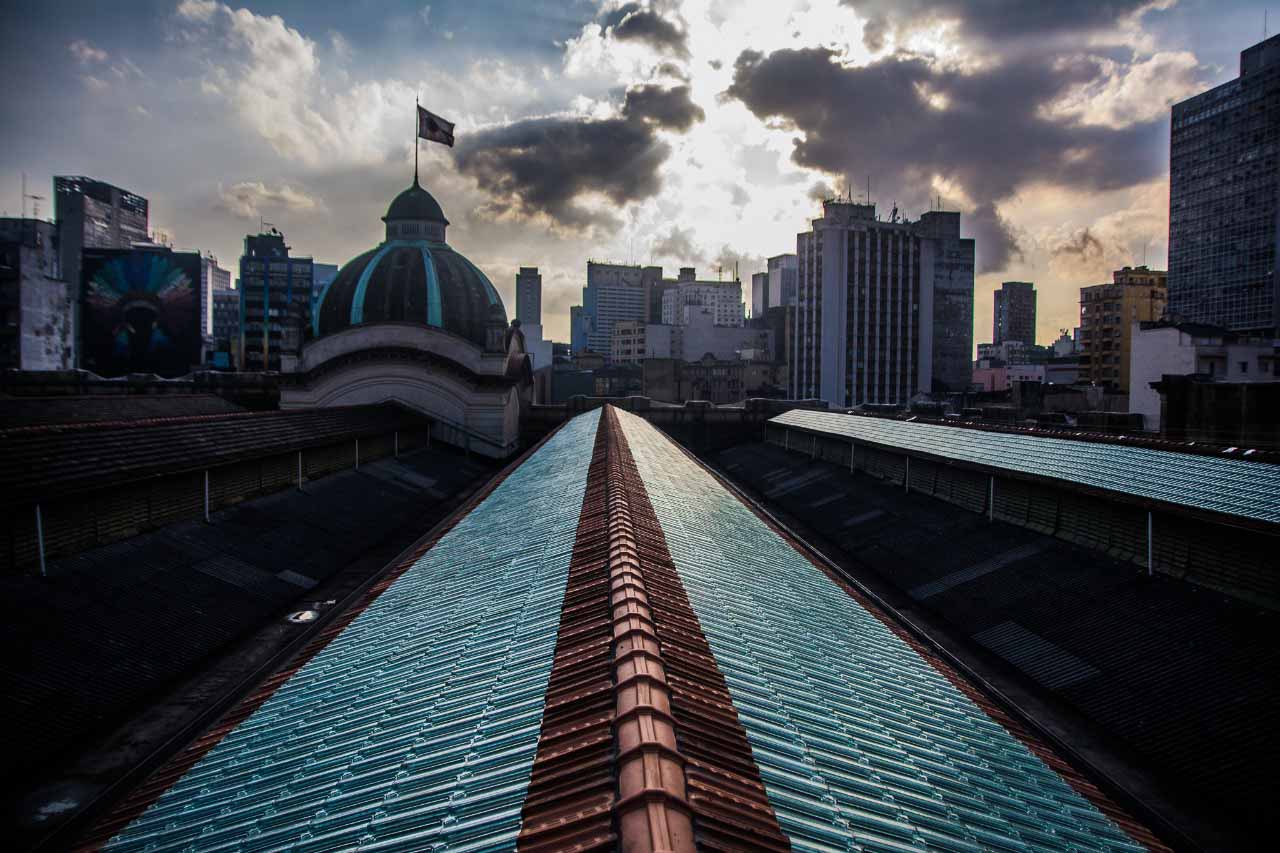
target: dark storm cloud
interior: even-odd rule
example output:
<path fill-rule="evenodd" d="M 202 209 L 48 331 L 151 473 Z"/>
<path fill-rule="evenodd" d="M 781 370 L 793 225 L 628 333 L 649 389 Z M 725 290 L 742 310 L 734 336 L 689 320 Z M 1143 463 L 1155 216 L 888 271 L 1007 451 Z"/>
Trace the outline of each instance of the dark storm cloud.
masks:
<path fill-rule="evenodd" d="M 853 8 L 867 21 L 863 36 L 865 45 L 873 51 L 881 48 L 888 33 L 892 28 L 941 20 L 955 20 L 966 34 L 992 40 L 1014 39 L 1026 36 L 1048 36 L 1060 33 L 1079 33 L 1105 29 L 1148 4 L 1148 0 L 987 0 L 843 0 L 844 4 Z"/>
<path fill-rule="evenodd" d="M 654 129 L 642 121 L 626 118 L 598 120 L 553 117 L 523 120 L 470 135 L 454 152 L 460 171 L 474 178 L 491 199 L 484 213 L 499 216 L 509 212 L 524 218 L 544 214 L 563 226 L 580 229 L 595 225 L 617 228 L 616 217 L 589 210 L 579 202 L 580 195 L 602 193 L 620 206 L 656 195 L 661 186 L 659 171 L 671 148 L 656 137 Z"/>
<path fill-rule="evenodd" d="M 655 67 L 652 76 L 658 77 L 664 76 L 688 82 L 691 79 L 689 74 L 679 63 L 668 61 L 662 63 Z"/>
<path fill-rule="evenodd" d="M 1072 256 L 1082 261 L 1095 259 L 1103 256 L 1105 249 L 1101 241 L 1091 233 L 1090 228 L 1085 228 L 1076 236 L 1052 249 L 1052 253 L 1054 257 Z"/>
<path fill-rule="evenodd" d="M 555 117 L 524 120 L 471 135 L 456 148 L 455 157 L 460 171 L 474 178 L 491 199 L 483 212 L 493 217 L 513 213 L 520 218 L 545 214 L 562 226 L 579 229 L 594 225 L 616 228 L 619 220 L 610 214 L 593 211 L 579 203 L 580 196 L 596 193 L 605 195 L 620 206 L 654 196 L 661 187 L 659 170 L 670 153 L 670 146 L 657 137 L 658 128 L 683 132 L 706 115 L 692 100 L 688 85 L 669 88 L 648 84 L 626 90 L 621 118 L 601 119 Z"/>
<path fill-rule="evenodd" d="M 691 89 L 688 85 L 669 88 L 649 84 L 632 87 L 626 92 L 623 110 L 624 116 L 636 118 L 673 130 L 686 131 L 695 123 L 705 120 L 705 111 L 691 100 Z"/>
<path fill-rule="evenodd" d="M 978 257 L 978 271 L 982 273 L 998 271 L 1006 268 L 1014 257 L 1023 258 L 1023 253 L 1008 223 L 999 214 L 993 202 L 984 202 L 972 211 L 966 211 L 962 218 L 966 233 L 975 239 L 975 246 Z"/>
<path fill-rule="evenodd" d="M 683 264 L 702 262 L 705 258 L 705 253 L 698 248 L 693 241 L 693 229 L 681 229 L 673 225 L 667 233 L 658 237 L 649 248 L 653 257 L 671 259 Z"/>
<path fill-rule="evenodd" d="M 981 271 L 1001 269 L 1016 250 L 1016 240 L 991 206 L 1013 195 L 1017 189 L 1037 180 L 1074 188 L 1117 189 L 1146 181 L 1162 172 L 1164 120 L 1137 124 L 1121 129 L 1067 123 L 1043 116 L 1040 109 L 1071 86 L 1097 79 L 1102 73 L 1095 62 L 1085 59 L 1055 61 L 1050 57 L 1010 61 L 968 74 L 940 68 L 919 57 L 895 56 L 861 67 L 842 67 L 830 49 L 780 50 L 766 57 L 750 50 L 739 55 L 726 97 L 740 99 L 759 119 L 782 118 L 805 133 L 794 142 L 793 159 L 797 164 L 839 175 L 872 176 L 877 194 L 894 193 L 909 206 L 924 206 L 933 174 L 958 183 L 978 207 L 965 218 L 972 233 L 981 230 L 986 238 L 977 245 Z M 945 98 L 945 109 L 933 108 L 926 96 Z"/>
<path fill-rule="evenodd" d="M 684 32 L 668 19 L 650 9 L 642 9 L 633 4 L 629 4 L 613 14 L 612 18 L 625 9 L 629 10 L 613 27 L 613 37 L 620 41 L 638 41 L 646 43 L 655 49 L 668 52 L 686 60 L 690 56 Z"/>

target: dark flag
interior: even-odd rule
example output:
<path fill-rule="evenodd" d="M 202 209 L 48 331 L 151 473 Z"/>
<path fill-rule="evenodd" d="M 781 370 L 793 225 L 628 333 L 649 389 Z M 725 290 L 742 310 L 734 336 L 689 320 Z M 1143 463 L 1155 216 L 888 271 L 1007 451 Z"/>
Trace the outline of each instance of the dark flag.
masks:
<path fill-rule="evenodd" d="M 454 145 L 454 123 L 447 121 L 418 105 L 418 137 L 431 141 L 439 142 L 451 147 Z"/>

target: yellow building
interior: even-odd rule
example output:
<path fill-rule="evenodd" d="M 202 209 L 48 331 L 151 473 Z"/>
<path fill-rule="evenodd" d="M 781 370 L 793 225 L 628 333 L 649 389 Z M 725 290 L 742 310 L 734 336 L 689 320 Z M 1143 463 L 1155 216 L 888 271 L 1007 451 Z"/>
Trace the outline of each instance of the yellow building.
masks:
<path fill-rule="evenodd" d="M 1114 272 L 1112 283 L 1081 288 L 1080 337 L 1082 350 L 1081 377 L 1099 385 L 1109 384 L 1119 391 L 1127 394 L 1129 387 L 1131 339 L 1135 322 L 1158 320 L 1164 315 L 1167 301 L 1167 272 L 1140 267 L 1126 267 Z"/>

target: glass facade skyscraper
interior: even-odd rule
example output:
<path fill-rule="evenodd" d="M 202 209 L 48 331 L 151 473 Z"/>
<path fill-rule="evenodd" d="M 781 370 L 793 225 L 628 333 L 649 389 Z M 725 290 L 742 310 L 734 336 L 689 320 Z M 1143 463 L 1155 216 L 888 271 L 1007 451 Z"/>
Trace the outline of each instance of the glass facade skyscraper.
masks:
<path fill-rule="evenodd" d="M 1277 250 L 1280 245 L 1280 43 L 1279 34 L 1241 52 L 1240 77 L 1172 106 L 1170 159 L 1169 310 L 1174 319 L 1218 325 L 1237 332 L 1273 332 L 1280 327 L 1280 283 L 1276 271 Z"/>

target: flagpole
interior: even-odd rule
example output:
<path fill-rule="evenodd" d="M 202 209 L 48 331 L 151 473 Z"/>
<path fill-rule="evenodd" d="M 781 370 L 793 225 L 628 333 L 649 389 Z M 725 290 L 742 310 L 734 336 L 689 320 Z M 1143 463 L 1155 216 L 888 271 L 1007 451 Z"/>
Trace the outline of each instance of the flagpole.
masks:
<path fill-rule="evenodd" d="M 418 140 L 419 136 L 419 124 L 420 120 L 419 115 L 419 102 L 418 97 L 415 93 L 415 128 L 414 137 L 415 159 L 415 175 L 414 182 L 416 187 L 419 183 L 418 174 L 418 170 L 419 144 Z"/>

